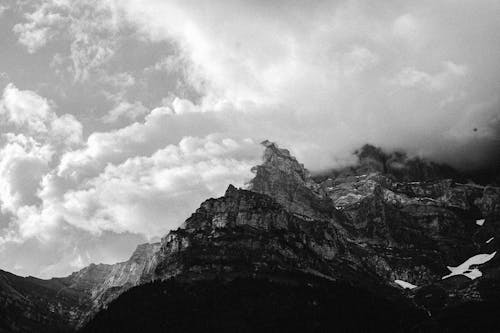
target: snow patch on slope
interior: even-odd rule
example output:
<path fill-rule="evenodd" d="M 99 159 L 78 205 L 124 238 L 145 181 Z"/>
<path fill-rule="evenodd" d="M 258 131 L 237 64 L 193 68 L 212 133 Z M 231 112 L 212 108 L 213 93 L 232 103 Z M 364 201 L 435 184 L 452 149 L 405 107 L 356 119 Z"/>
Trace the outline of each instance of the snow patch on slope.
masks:
<path fill-rule="evenodd" d="M 395 280 L 394 282 L 396 283 L 404 289 L 413 289 L 418 287 L 414 285 L 405 281 L 401 280 Z"/>
<path fill-rule="evenodd" d="M 482 276 L 482 274 L 477 268 L 471 269 L 470 267 L 474 265 L 480 265 L 485 263 L 489 261 L 496 255 L 496 251 L 490 254 L 479 254 L 472 257 L 468 259 L 463 263 L 457 267 L 453 267 L 447 266 L 451 273 L 441 278 L 444 279 L 457 275 L 463 275 L 473 280 L 477 278 Z"/>

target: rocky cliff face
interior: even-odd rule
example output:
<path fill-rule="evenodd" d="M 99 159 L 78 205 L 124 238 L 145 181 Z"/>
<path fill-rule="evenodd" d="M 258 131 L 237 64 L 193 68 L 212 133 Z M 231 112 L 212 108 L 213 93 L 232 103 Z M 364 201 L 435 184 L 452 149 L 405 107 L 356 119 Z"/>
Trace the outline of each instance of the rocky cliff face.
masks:
<path fill-rule="evenodd" d="M 70 289 L 74 290 L 84 295 L 86 302 L 90 302 L 91 309 L 89 315 L 97 311 L 119 295 L 124 291 L 140 283 L 145 272 L 150 271 L 156 264 L 155 254 L 160 247 L 160 243 L 154 243 L 152 244 L 141 244 L 136 249 L 129 260 L 119 263 L 111 265 L 101 264 L 96 265 L 92 264 L 73 274 L 60 280 Z M 86 319 L 88 314 L 85 312 L 79 322 Z"/>
<path fill-rule="evenodd" d="M 153 278 L 162 279 L 179 276 L 190 279 L 205 279 L 209 276 L 235 277 L 240 276 L 283 276 L 291 272 L 309 272 L 332 280 L 338 278 L 332 262 L 347 249 L 345 242 L 333 224 L 327 221 L 318 220 L 313 223 L 308 219 L 304 219 L 288 211 L 269 196 L 245 190 L 237 189 L 230 185 L 223 198 L 206 200 L 197 211 L 186 221 L 185 228 L 171 232 L 162 241 Z"/>
<path fill-rule="evenodd" d="M 311 178 L 309 171 L 292 156 L 288 150 L 278 148 L 275 144 L 265 140 L 262 144 L 265 146 L 262 164 L 253 168 L 255 176 L 250 182 L 248 188 L 251 191 L 264 194 L 269 196 L 275 200 L 291 213 L 306 219 L 313 220 L 330 220 L 335 218 L 335 209 L 326 197 L 322 187 Z"/>
<path fill-rule="evenodd" d="M 360 162 L 355 166 L 322 174 L 314 177 L 286 150 L 266 141 L 263 163 L 253 169 L 255 176 L 246 189 L 237 189 L 230 185 L 222 198 L 208 200 L 178 229 L 163 237 L 161 243 L 140 245 L 129 261 L 112 265 L 92 265 L 66 278 L 35 283 L 50 291 L 58 290 L 56 301 L 63 295 L 68 301 L 61 302 L 53 320 L 73 327 L 85 321 L 97 311 L 131 287 L 154 281 L 173 279 L 184 282 L 217 279 L 231 281 L 237 278 L 253 279 L 264 278 L 285 283 L 322 280 L 366 289 L 391 302 L 409 303 L 434 318 L 450 308 L 473 302 L 482 304 L 496 297 L 500 278 L 500 261 L 496 255 L 500 237 L 500 188 L 472 183 L 451 168 L 399 153 L 388 154 L 372 146 L 366 146 L 356 153 Z M 1 287 L 0 292 L 16 290 L 8 299 L 21 299 L 27 295 L 27 289 L 16 289 L 17 282 Z"/>

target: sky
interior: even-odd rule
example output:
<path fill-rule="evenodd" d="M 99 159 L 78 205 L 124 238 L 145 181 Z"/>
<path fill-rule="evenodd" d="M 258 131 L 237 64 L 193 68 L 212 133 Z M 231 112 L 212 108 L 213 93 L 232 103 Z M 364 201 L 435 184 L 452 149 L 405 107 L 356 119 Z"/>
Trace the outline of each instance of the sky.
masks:
<path fill-rule="evenodd" d="M 493 165 L 500 148 L 500 2 L 496 0 L 389 0 L 385 1 L 351 0 L 312 1 L 298 0 L 0 0 L 0 268 L 18 274 L 46 278 L 66 275 L 93 262 L 112 263 L 128 259 L 137 244 L 158 240 L 170 230 L 178 227 L 206 198 L 222 196 L 229 183 L 242 187 L 252 177 L 251 166 L 259 164 L 263 148 L 258 143 L 266 138 L 288 149 L 313 172 L 354 163 L 352 152 L 364 143 L 376 144 L 387 150 L 402 149 L 410 153 L 463 168 L 477 168 Z"/>

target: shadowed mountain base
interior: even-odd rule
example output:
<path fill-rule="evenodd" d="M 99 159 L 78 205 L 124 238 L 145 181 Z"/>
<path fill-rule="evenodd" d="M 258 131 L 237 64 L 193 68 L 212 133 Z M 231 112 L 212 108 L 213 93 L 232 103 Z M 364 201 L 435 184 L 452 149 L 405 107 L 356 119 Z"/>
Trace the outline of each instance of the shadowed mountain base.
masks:
<path fill-rule="evenodd" d="M 407 331 L 426 315 L 403 302 L 391 302 L 368 291 L 342 283 L 332 283 L 324 282 L 320 284 L 303 283 L 287 284 L 257 279 L 238 279 L 228 282 L 218 280 L 181 283 L 170 280 L 163 282 L 155 282 L 131 289 L 110 305 L 108 309 L 100 312 L 81 332 L 151 332 L 155 331 L 172 332 L 288 332 L 391 331 Z"/>

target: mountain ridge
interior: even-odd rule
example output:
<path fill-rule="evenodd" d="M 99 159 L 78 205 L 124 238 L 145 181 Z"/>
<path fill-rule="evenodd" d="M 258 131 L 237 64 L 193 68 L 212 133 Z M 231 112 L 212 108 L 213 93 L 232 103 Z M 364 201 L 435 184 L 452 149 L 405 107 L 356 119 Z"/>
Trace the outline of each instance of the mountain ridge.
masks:
<path fill-rule="evenodd" d="M 255 175 L 244 190 L 229 186 L 224 196 L 203 202 L 181 227 L 168 233 L 159 243 L 140 245 L 128 261 L 111 265 L 93 264 L 65 278 L 31 281 L 57 293 L 48 292 L 58 310 L 54 312 L 54 321 L 69 329 L 83 325 L 128 290 L 152 282 L 173 279 L 182 282 L 216 279 L 231 281 L 237 278 L 250 279 L 263 278 L 288 283 L 306 280 L 314 281 L 318 279 L 376 290 L 378 295 L 394 302 L 409 302 L 435 316 L 452 306 L 487 300 L 491 293 L 489 285 L 496 285 L 500 272 L 498 257 L 480 266 L 483 276 L 472 280 L 461 274 L 442 281 L 447 272 L 446 266 L 455 266 L 477 253 L 490 253 L 497 248 L 500 231 L 500 188 L 459 182 L 459 173 L 448 167 L 417 159 L 411 159 L 400 153 L 387 154 L 374 146 L 365 146 L 356 153 L 360 161 L 357 166 L 313 176 L 287 151 L 268 141 L 263 141 L 265 149 L 262 164 L 253 168 Z M 30 301 L 29 292 L 26 303 L 19 301 L 20 309 L 29 304 L 44 304 L 42 297 L 31 296 L 39 302 Z M 410 290 L 403 289 L 396 281 L 402 281 L 417 286 Z M 477 219 L 484 219 L 483 227 L 476 224 Z M 9 285 L 0 288 L 0 292 L 11 289 Z"/>

